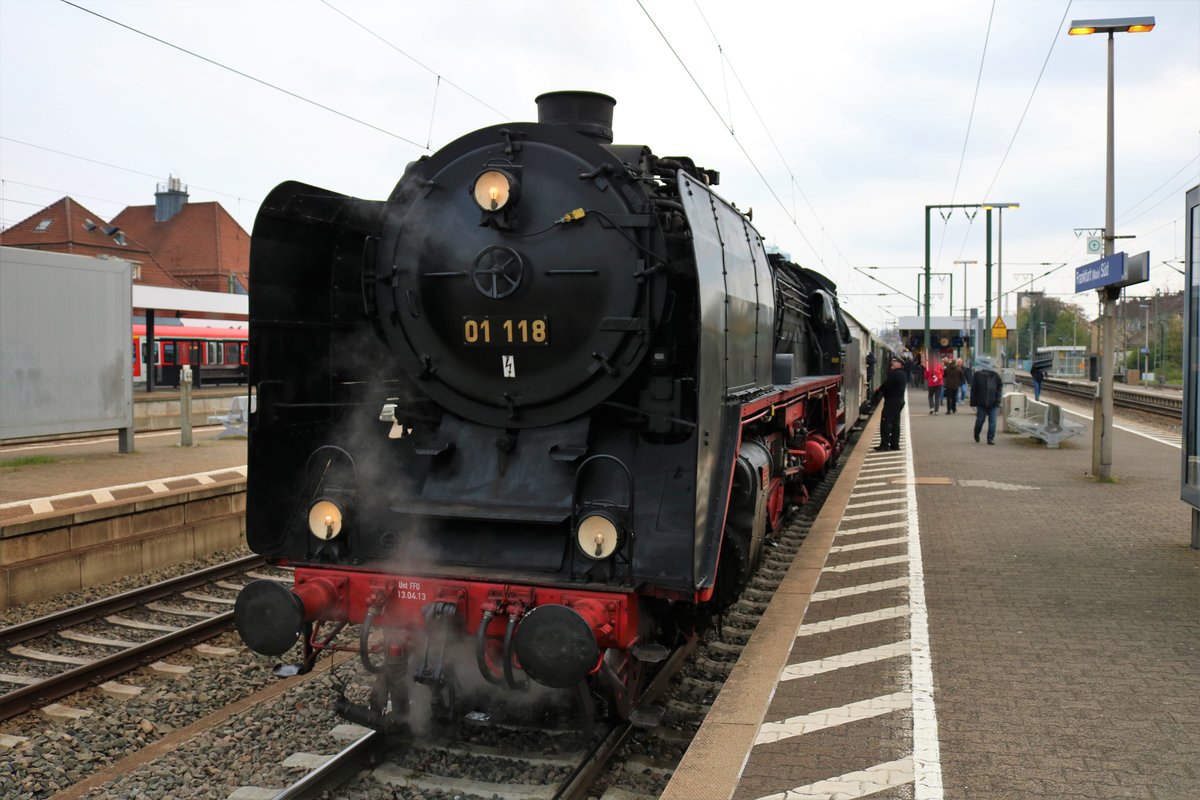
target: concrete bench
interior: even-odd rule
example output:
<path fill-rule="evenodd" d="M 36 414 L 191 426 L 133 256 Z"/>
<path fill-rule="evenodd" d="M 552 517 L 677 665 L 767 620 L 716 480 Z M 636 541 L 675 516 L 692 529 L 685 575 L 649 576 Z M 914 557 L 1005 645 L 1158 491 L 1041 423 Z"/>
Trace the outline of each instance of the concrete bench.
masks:
<path fill-rule="evenodd" d="M 1022 433 L 1041 439 L 1046 442 L 1048 448 L 1058 448 L 1061 441 L 1070 437 L 1082 434 L 1085 429 L 1083 425 L 1067 420 L 1058 404 L 1026 399 L 1021 408 L 1014 407 L 1006 417 L 1006 424 L 1009 431 Z"/>
<path fill-rule="evenodd" d="M 211 415 L 207 417 L 208 424 L 222 424 L 226 427 L 216 438 L 221 439 L 236 436 L 248 437 L 248 429 L 249 417 L 256 409 L 256 398 L 241 395 L 234 397 L 229 413 L 222 415 Z"/>

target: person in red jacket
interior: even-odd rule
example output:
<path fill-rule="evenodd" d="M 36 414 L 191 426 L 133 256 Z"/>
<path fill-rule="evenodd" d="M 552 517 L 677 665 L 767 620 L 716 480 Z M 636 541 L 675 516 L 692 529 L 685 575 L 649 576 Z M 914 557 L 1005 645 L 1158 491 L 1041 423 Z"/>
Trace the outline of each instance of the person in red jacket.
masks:
<path fill-rule="evenodd" d="M 942 365 L 936 358 L 928 358 L 925 370 L 925 380 L 928 390 L 930 414 L 937 414 L 940 410 L 943 392 L 944 375 Z"/>

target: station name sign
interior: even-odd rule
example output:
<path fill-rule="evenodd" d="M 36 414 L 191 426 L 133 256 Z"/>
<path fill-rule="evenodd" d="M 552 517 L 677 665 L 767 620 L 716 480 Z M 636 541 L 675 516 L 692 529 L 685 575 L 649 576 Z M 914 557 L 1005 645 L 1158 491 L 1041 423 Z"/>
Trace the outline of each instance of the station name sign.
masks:
<path fill-rule="evenodd" d="M 1149 280 L 1149 251 L 1128 257 L 1123 251 L 1077 268 L 1075 272 L 1075 292 L 1109 287 L 1121 287 L 1143 282 Z"/>

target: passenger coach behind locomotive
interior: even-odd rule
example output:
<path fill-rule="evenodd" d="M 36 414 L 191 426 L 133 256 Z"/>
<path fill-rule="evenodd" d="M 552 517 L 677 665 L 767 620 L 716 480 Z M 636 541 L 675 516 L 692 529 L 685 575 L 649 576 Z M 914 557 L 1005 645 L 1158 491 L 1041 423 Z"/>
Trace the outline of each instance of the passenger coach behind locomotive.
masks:
<path fill-rule="evenodd" d="M 375 724 L 403 698 L 402 678 L 411 655 L 416 679 L 450 695 L 452 672 L 436 655 L 447 642 L 467 640 L 486 679 L 520 688 L 518 670 L 552 688 L 588 684 L 625 713 L 649 667 L 708 609 L 737 590 L 756 561 L 763 539 L 840 449 L 839 364 L 845 333 L 832 283 L 768 255 L 748 219 L 710 190 L 718 175 L 684 158 L 659 158 L 642 146 L 612 145 L 612 98 L 564 91 L 538 97 L 539 121 L 481 129 L 410 165 L 387 202 L 363 201 L 297 183 L 283 183 L 267 198 L 255 223 L 251 252 L 251 379 L 259 394 L 249 442 L 248 538 L 253 551 L 296 567 L 294 588 L 260 580 L 238 596 L 237 627 L 251 649 L 281 655 L 304 633 L 306 663 L 331 643 L 319 624 L 363 623 L 362 661 L 381 676 L 371 709 L 350 712 Z M 368 629 L 383 631 L 384 644 L 368 648 Z"/>

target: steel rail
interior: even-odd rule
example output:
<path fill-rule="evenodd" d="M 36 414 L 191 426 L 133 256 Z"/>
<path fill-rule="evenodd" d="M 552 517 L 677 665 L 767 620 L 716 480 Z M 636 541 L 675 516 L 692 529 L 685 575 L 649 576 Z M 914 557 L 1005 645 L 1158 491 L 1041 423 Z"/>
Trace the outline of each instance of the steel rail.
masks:
<path fill-rule="evenodd" d="M 615 726 L 593 746 L 581 763 L 562 785 L 554 796 L 554 800 L 581 800 L 587 796 L 588 792 L 612 757 L 632 734 L 635 726 L 628 721 Z M 639 706 L 652 703 L 664 693 L 672 680 L 683 667 L 699 645 L 699 636 L 693 636 L 675 651 L 639 699 Z"/>
<path fill-rule="evenodd" d="M 0 722 L 7 719 L 137 668 L 145 662 L 166 656 L 192 645 L 216 637 L 233 626 L 233 611 L 228 611 L 174 632 L 160 636 L 138 645 L 59 674 L 0 696 Z"/>
<path fill-rule="evenodd" d="M 321 797 L 327 792 L 333 791 L 348 781 L 385 748 L 387 737 L 382 733 L 372 730 L 353 742 L 292 785 L 274 795 L 273 800 L 308 800 Z"/>
<path fill-rule="evenodd" d="M 1113 398 L 1115 407 L 1140 411 L 1175 420 L 1182 420 L 1182 397 L 1155 394 L 1114 387 Z M 1044 384 L 1044 389 L 1072 397 L 1089 400 L 1095 398 L 1095 385 L 1090 383 L 1048 378 Z"/>
<path fill-rule="evenodd" d="M 106 598 L 0 629 L 0 648 L 42 636 L 92 620 L 203 585 L 209 582 L 232 576 L 242 571 L 263 565 L 266 561 L 261 556 L 250 555 Z"/>

